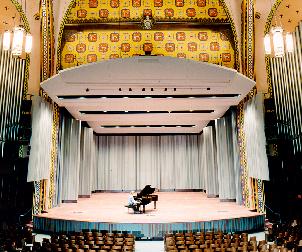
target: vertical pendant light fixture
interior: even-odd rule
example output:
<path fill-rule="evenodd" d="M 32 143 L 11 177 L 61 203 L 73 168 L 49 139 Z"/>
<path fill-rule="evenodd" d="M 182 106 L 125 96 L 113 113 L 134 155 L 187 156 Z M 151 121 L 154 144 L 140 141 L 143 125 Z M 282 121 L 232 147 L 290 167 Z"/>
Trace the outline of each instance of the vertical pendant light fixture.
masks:
<path fill-rule="evenodd" d="M 272 27 L 269 33 L 265 35 L 264 39 L 265 51 L 266 54 L 270 54 L 273 57 L 283 57 L 285 53 L 285 48 L 287 52 L 293 52 L 294 49 L 293 44 L 293 38 L 291 33 L 288 33 L 284 34 L 284 30 L 282 28 L 281 21 L 279 18 L 280 22 L 280 26 L 278 26 L 277 21 L 276 14 L 275 12 L 275 17 L 276 25 Z"/>
<path fill-rule="evenodd" d="M 272 27 L 269 34 L 266 34 L 265 38 L 264 39 L 265 49 L 265 53 L 268 54 L 272 55 L 272 57 L 283 57 L 285 53 L 285 48 L 287 52 L 293 52 L 294 49 L 293 44 L 293 38 L 291 33 L 286 33 L 288 34 L 284 35 L 284 30 L 280 27 Z"/>
<path fill-rule="evenodd" d="M 23 41 L 25 37 L 25 50 L 26 54 L 31 52 L 32 44 L 32 35 L 29 33 L 27 33 L 22 25 L 15 25 L 12 32 L 8 31 L 5 32 L 3 38 L 3 50 L 9 50 L 11 46 L 11 36 L 13 37 L 12 44 L 12 54 L 15 56 L 21 56 L 23 47 Z M 26 1 L 25 3 L 25 15 L 26 13 Z M 22 4 L 21 7 L 22 9 Z"/>

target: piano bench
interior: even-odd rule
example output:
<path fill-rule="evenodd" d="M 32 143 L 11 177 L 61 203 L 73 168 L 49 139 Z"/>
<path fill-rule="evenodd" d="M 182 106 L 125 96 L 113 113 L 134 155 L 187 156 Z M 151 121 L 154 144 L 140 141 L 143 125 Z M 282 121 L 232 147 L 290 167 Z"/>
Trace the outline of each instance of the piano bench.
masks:
<path fill-rule="evenodd" d="M 133 210 L 133 212 L 136 207 L 136 205 L 127 205 L 129 204 L 123 206 L 126 208 L 128 208 L 128 214 L 129 212 L 129 208 L 132 208 Z"/>

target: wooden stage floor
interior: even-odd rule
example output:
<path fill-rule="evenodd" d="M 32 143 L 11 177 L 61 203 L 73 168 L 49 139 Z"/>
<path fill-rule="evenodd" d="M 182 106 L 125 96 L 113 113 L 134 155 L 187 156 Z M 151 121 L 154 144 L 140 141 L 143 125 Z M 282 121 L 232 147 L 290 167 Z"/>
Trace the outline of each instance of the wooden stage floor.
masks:
<path fill-rule="evenodd" d="M 46 213 L 34 216 L 34 228 L 38 230 L 43 230 L 51 232 L 66 231 L 76 231 L 84 227 L 90 229 L 103 229 L 127 231 L 127 230 L 140 232 L 149 237 L 156 237 L 161 229 L 172 231 L 178 231 L 192 229 L 191 231 L 198 230 L 219 229 L 227 232 L 242 231 L 264 227 L 264 215 L 254 212 L 243 206 L 239 206 L 234 202 L 222 202 L 217 198 L 208 198 L 204 192 L 157 192 L 158 198 L 155 210 L 153 202 L 145 206 L 146 212 L 143 214 L 133 214 L 132 209 L 125 209 L 124 206 L 127 202 L 129 193 L 93 193 L 90 198 L 79 198 L 77 203 L 64 203 L 60 206 L 50 210 Z M 146 229 L 149 230 L 146 235 Z"/>

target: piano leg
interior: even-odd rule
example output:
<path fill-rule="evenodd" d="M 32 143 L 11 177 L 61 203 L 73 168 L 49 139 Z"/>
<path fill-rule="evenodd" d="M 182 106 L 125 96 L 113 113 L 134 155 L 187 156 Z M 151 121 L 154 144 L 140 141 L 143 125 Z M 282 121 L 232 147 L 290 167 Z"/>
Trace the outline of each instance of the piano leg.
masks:
<path fill-rule="evenodd" d="M 156 201 L 154 201 L 154 209 L 156 209 Z"/>
<path fill-rule="evenodd" d="M 145 213 L 145 205 L 143 205 L 143 213 Z"/>

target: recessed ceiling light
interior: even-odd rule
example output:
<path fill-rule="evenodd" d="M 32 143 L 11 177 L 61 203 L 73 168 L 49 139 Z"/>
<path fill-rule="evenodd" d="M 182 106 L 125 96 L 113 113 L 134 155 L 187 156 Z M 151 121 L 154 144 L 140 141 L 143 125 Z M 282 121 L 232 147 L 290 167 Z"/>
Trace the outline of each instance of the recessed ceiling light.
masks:
<path fill-rule="evenodd" d="M 124 111 L 127 113 L 129 111 Z"/>
<path fill-rule="evenodd" d="M 103 111 L 105 113 L 108 111 Z"/>
<path fill-rule="evenodd" d="M 178 127 L 182 127 L 180 126 L 175 126 Z"/>

